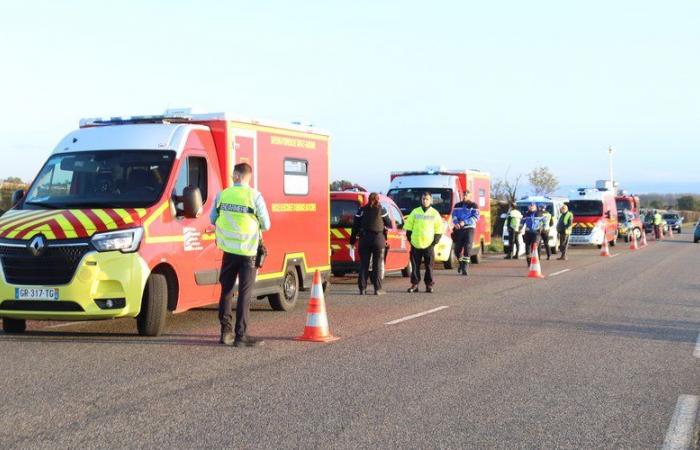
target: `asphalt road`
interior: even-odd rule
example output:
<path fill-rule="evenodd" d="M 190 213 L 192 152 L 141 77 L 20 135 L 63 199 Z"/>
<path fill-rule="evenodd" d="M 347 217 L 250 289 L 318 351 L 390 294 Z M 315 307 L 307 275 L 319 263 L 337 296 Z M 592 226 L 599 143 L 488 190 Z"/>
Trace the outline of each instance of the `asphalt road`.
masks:
<path fill-rule="evenodd" d="M 262 303 L 252 314 L 252 334 L 268 338 L 263 348 L 229 349 L 218 344 L 218 326 L 214 307 L 172 316 L 166 336 L 149 339 L 135 336 L 133 319 L 73 324 L 30 323 L 30 331 L 21 336 L 0 334 L 0 448 L 395 448 L 660 448 L 670 430 L 683 431 L 681 426 L 670 426 L 675 418 L 692 417 L 696 410 L 676 412 L 681 396 L 700 396 L 700 354 L 693 356 L 700 331 L 700 248 L 683 235 L 631 253 L 623 243 L 612 250 L 616 258 L 602 258 L 594 248 L 572 250 L 570 262 L 542 261 L 545 280 L 527 279 L 525 263 L 491 256 L 466 279 L 453 272 L 438 271 L 436 294 L 406 294 L 407 281 L 399 276 L 389 276 L 386 297 L 357 296 L 353 278 L 336 279 L 326 300 L 332 333 L 341 339 L 328 345 L 292 341 L 304 328 L 305 303 L 291 313 L 272 312 Z M 434 312 L 390 325 L 386 322 L 442 307 Z"/>

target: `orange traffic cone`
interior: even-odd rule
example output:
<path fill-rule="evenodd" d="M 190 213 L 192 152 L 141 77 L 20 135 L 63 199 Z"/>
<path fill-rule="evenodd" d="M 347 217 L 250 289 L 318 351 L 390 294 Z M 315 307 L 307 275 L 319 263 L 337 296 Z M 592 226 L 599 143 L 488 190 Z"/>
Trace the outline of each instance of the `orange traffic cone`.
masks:
<path fill-rule="evenodd" d="M 609 245 L 605 237 L 603 243 L 601 247 L 601 251 L 600 256 L 606 257 L 610 257 L 611 256 L 609 248 Z"/>
<path fill-rule="evenodd" d="M 647 244 L 646 233 L 645 231 L 642 231 L 641 236 L 641 247 L 645 247 L 649 244 Z"/>
<path fill-rule="evenodd" d="M 537 248 L 537 244 L 532 244 L 531 249 L 531 261 L 529 269 L 528 278 L 545 278 L 542 274 L 538 256 Z"/>
<path fill-rule="evenodd" d="M 637 240 L 636 234 L 633 229 L 631 233 L 630 246 L 630 250 L 638 250 L 639 248 Z"/>
<path fill-rule="evenodd" d="M 311 296 L 307 310 L 307 319 L 303 334 L 295 338 L 296 340 L 316 342 L 329 342 L 339 339 L 330 334 L 326 312 L 320 272 L 317 270 L 314 275 L 311 291 Z"/>
<path fill-rule="evenodd" d="M 673 228 L 670 226 L 669 225 L 668 232 L 668 237 L 669 239 L 673 239 Z"/>

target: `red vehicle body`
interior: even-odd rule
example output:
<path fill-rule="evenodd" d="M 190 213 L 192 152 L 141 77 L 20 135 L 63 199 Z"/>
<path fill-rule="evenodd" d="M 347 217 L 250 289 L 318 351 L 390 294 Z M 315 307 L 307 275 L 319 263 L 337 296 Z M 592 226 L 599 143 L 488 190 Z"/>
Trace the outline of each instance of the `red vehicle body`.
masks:
<path fill-rule="evenodd" d="M 615 197 L 618 217 L 618 225 L 619 235 L 623 237 L 625 241 L 629 241 L 631 233 L 634 233 L 637 239 L 640 239 L 644 229 L 640 214 L 640 200 L 638 196 L 628 195 L 624 193 Z"/>
<path fill-rule="evenodd" d="M 329 136 L 312 128 L 289 124 L 233 119 L 223 113 L 195 115 L 179 114 L 107 119 L 86 119 L 60 142 L 23 199 L 0 218 L 0 247 L 5 271 L 0 283 L 0 317 L 9 318 L 2 323 L 16 331 L 24 331 L 26 319 L 70 320 L 136 317 L 140 334 L 157 335 L 162 331 L 167 311 L 180 312 L 217 302 L 220 294 L 218 279 L 222 253 L 216 246 L 214 227 L 209 221 L 216 194 L 231 184 L 234 164 L 247 161 L 253 168 L 252 186 L 264 196 L 272 226 L 263 236 L 269 254 L 257 277 L 254 296 L 268 299 L 274 310 L 293 309 L 300 290 L 309 287 L 315 270 L 320 271 L 325 282 L 330 277 L 329 230 Z M 187 197 L 184 192 L 196 188 L 201 192 L 201 203 Z M 108 237 L 111 246 L 100 246 Z"/>
<path fill-rule="evenodd" d="M 435 248 L 435 260 L 443 263 L 446 269 L 452 269 L 457 262 L 454 254 L 451 235 L 453 229 L 451 215 L 455 204 L 462 200 L 462 196 L 465 189 L 469 190 L 473 201 L 478 205 L 481 217 L 476 226 L 473 247 L 478 250 L 472 254 L 472 262 L 477 264 L 480 260 L 480 256 L 491 242 L 491 197 L 490 174 L 475 170 L 450 170 L 440 167 L 429 167 L 422 171 L 392 172 L 388 195 L 396 202 L 404 216 L 408 215 L 412 210 L 420 205 L 420 196 L 422 192 L 430 192 L 433 197 L 433 206 L 439 211 L 446 223 L 445 231 L 441 240 Z"/>
<path fill-rule="evenodd" d="M 582 188 L 570 195 L 568 204 L 569 210 L 574 214 L 574 223 L 570 241 L 570 245 L 593 245 L 602 246 L 605 240 L 612 246 L 616 245 L 618 234 L 618 217 L 615 196 L 612 191 L 593 188 Z"/>
<path fill-rule="evenodd" d="M 359 259 L 357 244 L 355 244 L 355 261 L 351 258 L 349 241 L 351 233 L 354 217 L 360 207 L 366 204 L 369 196 L 369 192 L 359 191 L 340 191 L 331 193 L 331 226 L 330 230 L 331 244 L 331 266 L 333 275 L 342 276 L 349 272 L 356 272 Z M 404 277 L 410 276 L 410 244 L 403 229 L 404 219 L 398 207 L 389 197 L 380 194 L 380 202 L 389 214 L 391 221 L 391 226 L 387 234 L 387 242 L 388 248 L 385 256 L 384 273 L 401 271 Z"/>

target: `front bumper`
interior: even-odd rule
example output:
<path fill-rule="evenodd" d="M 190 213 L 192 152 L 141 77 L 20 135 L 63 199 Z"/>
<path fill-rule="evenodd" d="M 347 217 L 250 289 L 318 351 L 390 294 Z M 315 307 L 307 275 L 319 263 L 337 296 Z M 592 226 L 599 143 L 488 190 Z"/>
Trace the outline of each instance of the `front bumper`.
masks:
<path fill-rule="evenodd" d="M 102 253 L 96 252 L 87 253 L 80 262 L 70 283 L 59 286 L 28 286 L 8 284 L 3 273 L 0 282 L 0 317 L 41 320 L 83 320 L 125 317 L 135 317 L 140 311 L 143 290 L 150 271 L 142 257 L 137 253 L 124 254 L 116 251 Z M 58 300 L 40 301 L 15 300 L 16 289 L 25 287 L 40 288 L 58 288 Z M 109 309 L 105 305 L 109 299 L 113 306 Z M 4 308 L 6 301 L 9 309 Z"/>
<path fill-rule="evenodd" d="M 451 257 L 452 246 L 453 244 L 452 239 L 444 234 L 443 233 L 440 240 L 436 246 L 435 244 L 434 250 L 435 262 L 443 262 L 448 261 Z"/>
<path fill-rule="evenodd" d="M 579 235 L 571 234 L 569 240 L 569 245 L 575 246 L 576 245 L 602 245 L 604 241 L 604 232 L 596 232 L 586 235 Z"/>

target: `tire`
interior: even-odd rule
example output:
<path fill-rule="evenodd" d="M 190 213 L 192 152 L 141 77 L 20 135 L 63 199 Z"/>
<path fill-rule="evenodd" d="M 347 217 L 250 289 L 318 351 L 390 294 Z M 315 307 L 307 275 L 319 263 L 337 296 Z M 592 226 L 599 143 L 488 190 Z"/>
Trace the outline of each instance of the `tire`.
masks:
<path fill-rule="evenodd" d="M 682 229 L 680 226 L 677 231 L 677 234 L 682 234 Z"/>
<path fill-rule="evenodd" d="M 635 228 L 633 232 L 634 232 L 638 242 L 640 241 L 642 237 L 642 233 L 643 233 L 641 229 L 637 228 Z"/>
<path fill-rule="evenodd" d="M 277 311 L 289 311 L 295 308 L 299 296 L 300 284 L 299 278 L 295 267 L 289 267 L 284 275 L 281 288 L 281 293 L 272 294 L 267 297 L 272 308 Z"/>
<path fill-rule="evenodd" d="M 609 242 L 610 247 L 615 247 L 617 243 L 617 241 L 619 237 L 619 236 L 616 232 L 616 234 L 613 240 Z"/>
<path fill-rule="evenodd" d="M 21 319 L 3 318 L 3 332 L 10 334 L 17 334 L 22 333 L 26 331 L 26 320 Z"/>
<path fill-rule="evenodd" d="M 167 316 L 168 296 L 167 278 L 164 274 L 153 273 L 148 279 L 142 300 L 141 310 L 136 318 L 138 333 L 143 336 L 159 336 L 164 330 Z"/>
<path fill-rule="evenodd" d="M 694 238 L 694 243 L 698 244 L 696 243 L 700 242 L 700 238 Z"/>
<path fill-rule="evenodd" d="M 404 267 L 401 271 L 401 273 L 402 277 L 406 278 L 410 277 L 412 270 L 412 266 L 410 258 L 410 256 L 406 267 Z"/>

